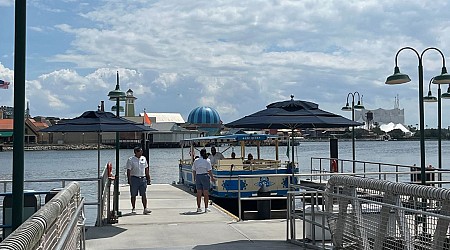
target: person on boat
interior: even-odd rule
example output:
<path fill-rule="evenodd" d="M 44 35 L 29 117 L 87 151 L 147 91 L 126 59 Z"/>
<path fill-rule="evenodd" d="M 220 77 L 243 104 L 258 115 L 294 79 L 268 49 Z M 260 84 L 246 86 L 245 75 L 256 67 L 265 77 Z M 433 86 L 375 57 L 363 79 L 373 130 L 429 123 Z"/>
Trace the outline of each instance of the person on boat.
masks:
<path fill-rule="evenodd" d="M 202 195 L 204 196 L 205 212 L 209 212 L 210 211 L 208 207 L 209 203 L 209 197 L 210 181 L 214 181 L 214 176 L 213 178 L 211 163 L 207 156 L 206 149 L 201 149 L 200 154 L 201 157 L 195 160 L 192 167 L 193 173 L 193 178 L 196 185 L 197 193 L 196 197 L 197 205 L 197 211 L 198 213 L 202 212 L 201 203 Z"/>
<path fill-rule="evenodd" d="M 249 153 L 246 161 L 244 161 L 244 164 L 249 164 L 253 162 L 253 155 L 250 153 Z"/>
<path fill-rule="evenodd" d="M 235 159 L 236 157 L 236 156 L 235 152 L 232 152 L 231 155 L 231 159 Z"/>
<path fill-rule="evenodd" d="M 215 147 L 213 145 L 211 148 L 211 153 L 208 158 L 209 158 L 212 166 L 215 166 L 218 162 L 218 161 L 223 159 L 225 158 L 222 153 L 218 152 L 217 151 Z"/>
<path fill-rule="evenodd" d="M 150 182 L 149 166 L 146 159 L 143 155 L 142 149 L 139 147 L 134 147 L 134 156 L 130 157 L 127 161 L 126 165 L 127 171 L 128 184 L 130 185 L 130 189 L 132 210 L 131 214 L 136 214 L 135 206 L 136 200 L 136 196 L 139 194 L 141 197 L 144 210 L 143 209 L 143 214 L 148 214 L 152 212 L 147 208 L 147 201 L 146 192 L 147 186 Z"/>

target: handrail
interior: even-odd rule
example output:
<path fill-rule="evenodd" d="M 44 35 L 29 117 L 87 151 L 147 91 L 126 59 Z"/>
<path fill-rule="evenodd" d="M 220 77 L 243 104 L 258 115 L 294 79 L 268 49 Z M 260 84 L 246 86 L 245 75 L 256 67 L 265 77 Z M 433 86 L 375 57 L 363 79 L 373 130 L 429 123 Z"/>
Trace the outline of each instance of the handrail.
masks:
<path fill-rule="evenodd" d="M 75 211 L 81 211 L 82 201 L 80 198 L 80 185 L 76 182 L 72 182 L 57 194 L 39 210 L 29 218 L 14 231 L 5 239 L 0 244 L 0 249 L 18 249 L 16 250 L 35 249 L 39 247 L 46 249 L 55 249 L 52 245 L 62 240 L 64 241 L 67 239 L 61 238 L 61 234 L 69 224 L 64 220 L 67 220 L 73 216 L 78 217 L 82 215 L 75 213 Z M 82 227 L 79 231 L 80 242 L 84 240 L 84 221 L 78 225 Z M 56 237 L 57 241 L 54 240 Z"/>

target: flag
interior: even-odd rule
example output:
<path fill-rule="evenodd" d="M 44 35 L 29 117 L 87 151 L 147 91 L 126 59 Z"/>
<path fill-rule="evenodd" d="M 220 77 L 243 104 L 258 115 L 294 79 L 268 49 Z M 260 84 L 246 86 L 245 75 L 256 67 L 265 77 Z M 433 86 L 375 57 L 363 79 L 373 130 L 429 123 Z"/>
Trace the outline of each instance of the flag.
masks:
<path fill-rule="evenodd" d="M 11 83 L 6 81 L 0 80 L 0 89 L 8 89 L 10 84 Z"/>
<path fill-rule="evenodd" d="M 151 121 L 146 112 L 144 110 L 143 124 L 146 125 L 151 125 Z"/>

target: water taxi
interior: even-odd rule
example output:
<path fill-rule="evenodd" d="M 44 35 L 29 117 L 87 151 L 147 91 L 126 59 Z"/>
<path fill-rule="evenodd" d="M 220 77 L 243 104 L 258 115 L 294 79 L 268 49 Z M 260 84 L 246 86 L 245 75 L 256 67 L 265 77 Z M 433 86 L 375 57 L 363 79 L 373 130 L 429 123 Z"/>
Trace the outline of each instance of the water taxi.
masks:
<path fill-rule="evenodd" d="M 192 173 L 192 164 L 195 158 L 199 153 L 200 149 L 210 146 L 220 146 L 221 152 L 228 155 L 236 148 L 240 148 L 239 152 L 235 152 L 237 158 L 226 158 L 217 161 L 212 170 L 215 180 L 209 193 L 213 199 L 237 199 L 240 192 L 240 197 L 247 197 L 256 196 L 259 190 L 264 186 L 265 191 L 275 196 L 286 196 L 290 179 L 289 174 L 298 173 L 298 167 L 292 168 L 290 162 L 280 162 L 278 147 L 279 143 L 278 136 L 274 135 L 260 134 L 233 134 L 231 135 L 209 136 L 181 140 L 182 157 L 179 164 L 179 182 L 193 189 L 195 188 Z M 274 147 L 274 151 L 273 159 L 261 159 L 260 148 L 262 145 Z M 256 147 L 256 154 L 253 159 L 248 159 L 246 152 L 247 146 L 252 146 Z"/>

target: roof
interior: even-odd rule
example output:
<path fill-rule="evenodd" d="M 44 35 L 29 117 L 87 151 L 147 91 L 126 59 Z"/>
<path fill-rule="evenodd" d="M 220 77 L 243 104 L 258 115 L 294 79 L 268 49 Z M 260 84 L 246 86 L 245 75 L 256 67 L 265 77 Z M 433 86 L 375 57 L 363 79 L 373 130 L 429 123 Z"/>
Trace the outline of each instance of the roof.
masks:
<path fill-rule="evenodd" d="M 13 130 L 13 121 L 15 120 L 11 119 L 0 119 L 0 130 Z"/>
<path fill-rule="evenodd" d="M 395 129 L 399 129 L 403 131 L 405 133 L 411 133 L 408 129 L 401 124 L 395 124 L 391 122 L 392 123 L 386 124 L 382 124 L 380 127 L 381 130 L 385 132 L 389 132 Z"/>
<path fill-rule="evenodd" d="M 180 113 L 147 113 L 147 114 L 150 118 L 152 120 L 151 118 L 154 117 L 156 123 L 167 122 L 172 122 L 180 124 L 185 122 Z M 144 113 L 140 113 L 139 116 L 142 117 L 144 116 Z"/>
<path fill-rule="evenodd" d="M 232 135 L 208 136 L 194 138 L 184 139 L 184 141 L 199 142 L 199 141 L 216 142 L 224 142 L 243 141 L 262 141 L 270 139 L 275 139 L 279 137 L 275 135 L 259 134 L 234 134 Z"/>

